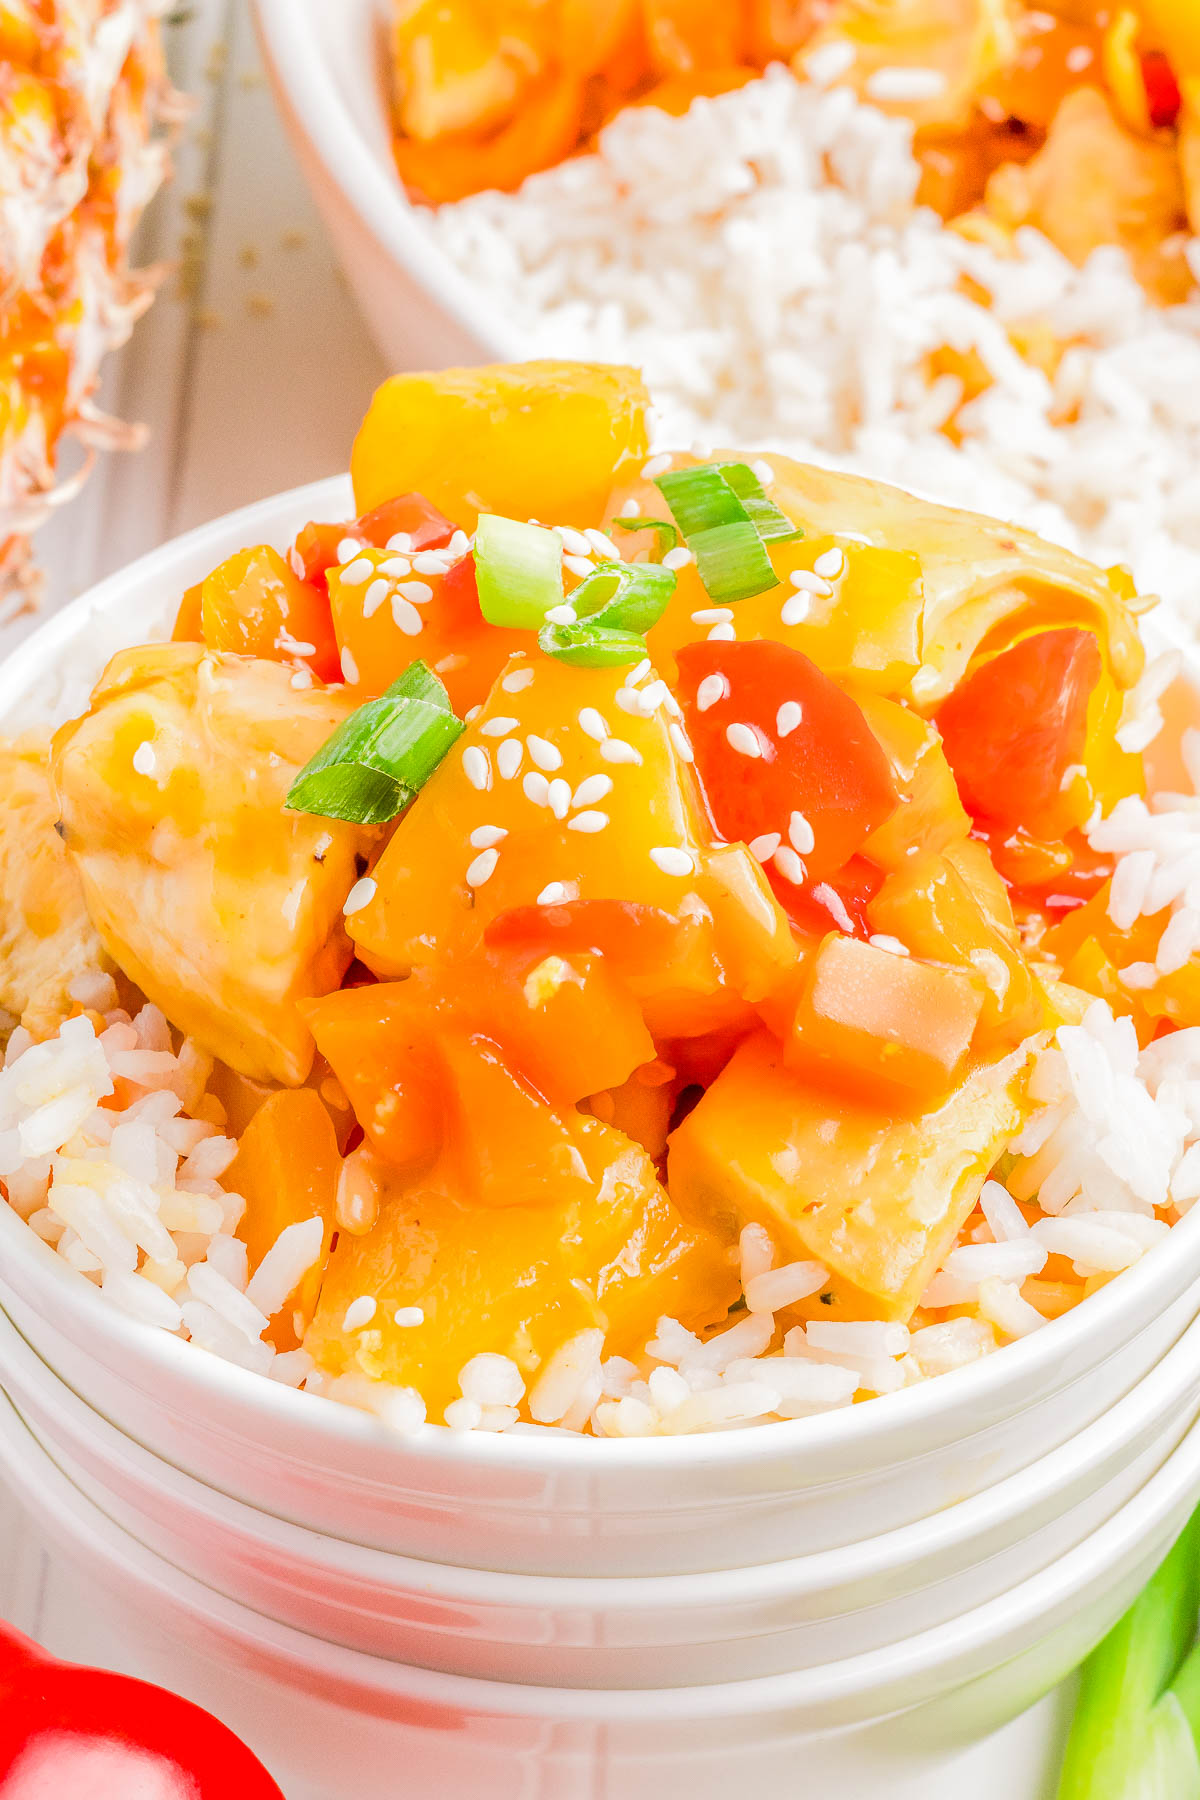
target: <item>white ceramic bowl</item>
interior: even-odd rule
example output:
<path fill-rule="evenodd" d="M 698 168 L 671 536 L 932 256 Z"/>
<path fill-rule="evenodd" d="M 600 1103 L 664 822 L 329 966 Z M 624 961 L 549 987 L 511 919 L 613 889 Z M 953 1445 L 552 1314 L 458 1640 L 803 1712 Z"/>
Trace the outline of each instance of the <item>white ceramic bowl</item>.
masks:
<path fill-rule="evenodd" d="M 357 1546 L 286 1523 L 220 1494 L 131 1442 L 74 1395 L 0 1314 L 0 1382 L 41 1446 L 108 1517 L 182 1571 L 281 1623 L 373 1655 L 475 1677 L 559 1686 L 659 1687 L 745 1678 L 807 1668 L 880 1648 L 948 1620 L 1015 1587 L 1073 1548 L 1129 1501 L 1179 1444 L 1200 1409 L 1200 1320 L 1143 1380 L 1099 1420 L 1045 1458 L 970 1500 L 878 1538 L 781 1562 L 712 1573 L 623 1578 L 545 1577 L 464 1569 Z"/>
<path fill-rule="evenodd" d="M 255 7 L 264 56 L 291 139 L 355 294 L 387 361 L 397 370 L 518 359 L 537 353 L 535 347 L 494 317 L 483 290 L 470 284 L 423 229 L 419 209 L 411 207 L 392 158 L 387 98 L 388 74 L 379 0 L 259 0 Z"/>
<path fill-rule="evenodd" d="M 366 1414 L 279 1386 L 124 1316 L 4 1207 L 0 1206 L 0 1304 L 38 1355 L 78 1394 L 120 1430 L 215 1489 L 319 1532 L 433 1561 L 540 1573 L 612 1576 L 728 1569 L 846 1545 L 924 1518 L 993 1485 L 1064 1444 L 1142 1380 L 1200 1311 L 1200 1207 L 1137 1264 L 1070 1314 L 990 1358 L 894 1395 L 823 1417 L 707 1436 L 603 1442 L 548 1435 L 454 1434 L 437 1425 L 403 1439 Z M 273 498 L 201 528 L 128 567 L 48 622 L 0 667 L 0 731 L 31 724 L 60 688 L 81 696 L 111 649 L 165 628 L 183 591 L 232 549 L 264 539 L 283 546 L 306 519 L 346 517 L 352 509 L 348 484 L 340 478 Z"/>
<path fill-rule="evenodd" d="M 687 1688 L 631 1691 L 522 1687 L 415 1669 L 331 1645 L 268 1620 L 179 1573 L 107 1519 L 39 1448 L 8 1403 L 0 1400 L 0 1456 L 8 1481 L 55 1550 L 73 1563 L 50 1596 L 48 1646 L 59 1654 L 109 1662 L 175 1688 L 222 1716 L 273 1768 L 291 1800 L 395 1800 L 398 1791 L 452 1800 L 607 1800 L 724 1800 L 732 1789 L 765 1800 L 793 1800 L 801 1770 L 806 1794 L 832 1787 L 841 1800 L 925 1800 L 936 1768 L 1031 1704 L 1070 1671 L 1130 1603 L 1181 1527 L 1200 1488 L 1200 1427 L 1194 1428 L 1168 1462 L 1112 1520 L 1037 1577 L 957 1619 L 883 1651 L 789 1675 Z"/>

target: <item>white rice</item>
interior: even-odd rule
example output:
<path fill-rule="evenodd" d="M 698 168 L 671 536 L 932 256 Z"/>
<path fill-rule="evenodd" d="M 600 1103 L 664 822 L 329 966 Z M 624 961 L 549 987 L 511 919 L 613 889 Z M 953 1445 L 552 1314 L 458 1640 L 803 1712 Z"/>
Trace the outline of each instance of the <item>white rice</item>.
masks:
<path fill-rule="evenodd" d="M 919 177 L 908 126 L 838 90 L 803 84 L 779 67 L 733 93 L 695 103 L 683 119 L 644 107 L 624 111 L 601 134 L 599 151 L 530 178 L 517 194 L 482 193 L 428 215 L 428 230 L 532 353 L 632 362 L 645 370 L 659 416 L 655 444 L 753 444 L 876 476 L 957 504 L 1024 524 L 1103 563 L 1128 562 L 1142 590 L 1161 594 L 1186 618 L 1200 621 L 1200 299 L 1164 311 L 1146 300 L 1120 251 L 1101 249 L 1078 271 L 1038 233 L 1023 230 L 1013 259 L 969 242 L 913 201 Z M 963 398 L 956 376 L 928 380 L 926 359 L 943 346 L 980 355 L 993 385 L 957 414 L 961 448 L 940 430 Z M 1069 347 L 1053 381 L 1015 353 L 1005 328 L 1029 320 L 1043 321 Z M 961 290 L 967 277 L 992 297 L 984 306 Z M 1188 252 L 1200 277 L 1200 245 Z"/>

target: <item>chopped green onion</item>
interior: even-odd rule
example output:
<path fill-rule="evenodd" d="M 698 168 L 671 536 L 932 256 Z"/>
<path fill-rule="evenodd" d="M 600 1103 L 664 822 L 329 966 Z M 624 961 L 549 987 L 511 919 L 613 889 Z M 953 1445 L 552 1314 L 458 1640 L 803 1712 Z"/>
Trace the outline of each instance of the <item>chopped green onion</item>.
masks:
<path fill-rule="evenodd" d="M 563 602 L 562 539 L 553 530 L 496 515 L 480 514 L 474 542 L 474 561 L 480 609 L 485 621 L 497 627 L 522 630 L 538 630 L 549 610 Z"/>
<path fill-rule="evenodd" d="M 676 585 L 675 571 L 653 563 L 632 564 L 610 561 L 599 563 L 594 573 L 585 578 L 571 594 L 568 602 L 579 618 L 598 626 L 643 634 L 656 624 L 664 612 Z"/>
<path fill-rule="evenodd" d="M 342 723 L 295 779 L 284 802 L 287 809 L 363 824 L 380 824 L 392 819 L 407 806 L 465 728 L 453 711 L 444 685 L 423 661 L 415 661 L 380 698 L 366 702 Z"/>
<path fill-rule="evenodd" d="M 588 620 L 575 625 L 545 625 L 539 635 L 539 644 L 544 653 L 571 666 L 590 668 L 610 668 L 639 662 L 647 656 L 647 648 L 644 638 L 636 632 L 602 626 Z"/>
<path fill-rule="evenodd" d="M 1200 1605 L 1200 1516 L 1198 1512 L 1131 1609 L 1106 1637 L 1084 1665 L 1077 1707 L 1060 1777 L 1058 1800 L 1200 1800 L 1200 1650 L 1193 1649 Z"/>
<path fill-rule="evenodd" d="M 657 548 L 669 550 L 677 546 L 681 536 L 676 525 L 670 521 L 639 516 L 619 516 L 612 521 L 613 525 L 627 531 L 653 530 L 657 535 Z"/>
<path fill-rule="evenodd" d="M 717 465 L 723 478 L 736 494 L 754 524 L 759 537 L 765 542 L 780 542 L 793 541 L 804 536 L 802 528 L 797 526 L 768 498 L 761 483 L 747 464 L 739 462 L 724 462 Z"/>
<path fill-rule="evenodd" d="M 717 466 L 700 465 L 663 474 L 656 482 L 672 510 L 689 549 L 695 554 L 700 580 L 711 598 L 720 602 L 743 599 L 772 589 L 779 583 L 758 530 L 744 503 Z"/>

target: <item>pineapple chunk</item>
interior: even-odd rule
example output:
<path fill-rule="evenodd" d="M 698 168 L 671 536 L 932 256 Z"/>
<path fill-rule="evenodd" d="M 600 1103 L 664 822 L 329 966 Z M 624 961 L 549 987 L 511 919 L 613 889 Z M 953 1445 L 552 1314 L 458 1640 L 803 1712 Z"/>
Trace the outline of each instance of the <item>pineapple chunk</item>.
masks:
<path fill-rule="evenodd" d="M 876 1103 L 854 1102 L 786 1069 L 779 1044 L 763 1033 L 746 1043 L 671 1137 L 668 1188 L 686 1218 L 709 1222 L 732 1243 L 745 1223 L 760 1223 L 773 1236 L 783 1261 L 816 1259 L 831 1273 L 827 1287 L 803 1309 L 822 1318 L 907 1320 L 972 1209 L 988 1172 L 1022 1122 L 1028 1054 L 1025 1048 L 973 1071 L 942 1105 L 915 1117 L 902 1117 Z"/>

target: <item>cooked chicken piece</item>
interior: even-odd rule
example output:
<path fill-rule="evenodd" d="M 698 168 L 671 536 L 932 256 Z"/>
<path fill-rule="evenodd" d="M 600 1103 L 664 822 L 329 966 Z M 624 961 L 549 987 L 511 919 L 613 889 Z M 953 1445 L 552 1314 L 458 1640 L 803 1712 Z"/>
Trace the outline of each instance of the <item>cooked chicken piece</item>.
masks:
<path fill-rule="evenodd" d="M 347 716 L 355 702 L 343 689 L 298 689 L 285 665 L 208 652 L 200 644 L 170 643 L 124 651 L 110 661 L 85 716 L 59 730 L 52 747 L 52 770 L 66 843 L 80 872 L 89 913 L 109 954 L 175 1025 L 245 1076 L 297 1084 L 307 1075 L 314 1047 L 295 1003 L 337 987 L 350 957 L 341 910 L 357 874 L 356 857 L 371 835 L 350 825 L 284 810 L 283 802 L 295 775 Z"/>
<path fill-rule="evenodd" d="M 1186 218 L 1184 191 L 1176 145 L 1167 140 L 1136 137 L 1119 121 L 1108 98 L 1095 87 L 1082 87 L 1067 95 L 1056 112 L 1045 146 L 1025 165 L 1006 164 L 991 176 L 984 201 L 987 213 L 1010 231 L 1028 223 L 1038 228 L 1074 263 L 1081 266 L 1095 248 L 1115 244 L 1127 252 L 1136 275 L 1152 296 L 1165 303 L 1183 299 L 1192 281 L 1182 250 Z"/>
<path fill-rule="evenodd" d="M 28 739 L 0 745 L 0 1005 L 39 1038 L 49 1035 L 73 1008 L 68 990 L 77 976 L 109 965 L 86 909 L 80 878 L 55 827 L 58 811 L 49 776 L 49 746 L 43 741 Z"/>

